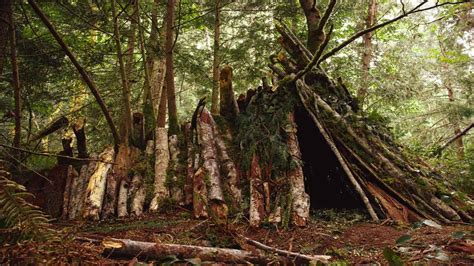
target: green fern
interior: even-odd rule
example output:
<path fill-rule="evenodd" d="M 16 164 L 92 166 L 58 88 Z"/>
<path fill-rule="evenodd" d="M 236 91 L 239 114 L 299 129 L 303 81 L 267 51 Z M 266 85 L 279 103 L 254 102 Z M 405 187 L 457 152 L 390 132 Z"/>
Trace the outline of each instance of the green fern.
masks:
<path fill-rule="evenodd" d="M 33 195 L 27 191 L 25 187 L 7 178 L 10 174 L 6 171 L 0 168 L 0 228 L 7 233 L 6 236 L 10 239 L 15 236 L 23 239 L 48 240 L 55 238 L 57 232 L 52 229 L 49 218 L 36 206 L 27 202 L 27 198 Z"/>

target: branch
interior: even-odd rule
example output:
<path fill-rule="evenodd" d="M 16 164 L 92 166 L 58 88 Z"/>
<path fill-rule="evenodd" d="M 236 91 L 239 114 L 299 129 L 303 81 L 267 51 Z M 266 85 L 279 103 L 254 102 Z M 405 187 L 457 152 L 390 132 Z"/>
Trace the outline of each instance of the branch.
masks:
<path fill-rule="evenodd" d="M 333 29 L 333 25 L 331 25 L 328 33 L 325 40 L 321 45 L 316 53 L 313 57 L 310 62 L 304 69 L 300 71 L 293 77 L 292 82 L 294 82 L 300 78 L 309 71 L 317 64 L 319 64 L 320 60 L 319 59 L 321 56 L 330 39 Z"/>
<path fill-rule="evenodd" d="M 447 2 L 422 9 L 419 8 L 429 1 L 425 0 L 419 4 L 415 7 L 409 11 L 402 14 L 390 20 L 358 32 L 351 37 L 334 48 L 330 51 L 323 55 L 319 61 L 318 64 L 323 61 L 332 56 L 345 47 L 360 37 L 368 33 L 376 30 L 390 24 L 395 22 L 411 14 L 412 14 L 432 9 L 440 7 L 445 5 L 452 4 L 452 5 L 456 4 L 460 4 L 469 2 L 469 0 L 464 0 L 457 2 Z"/>
<path fill-rule="evenodd" d="M 20 148 L 18 148 L 11 146 L 3 144 L 0 144 L 0 147 L 2 147 L 18 151 L 36 155 L 50 157 L 62 158 L 71 160 L 80 161 L 94 161 L 107 163 L 112 164 L 114 164 L 114 162 L 98 159 L 88 158 L 79 158 L 68 156 L 56 154 L 49 153 L 45 153 L 37 152 Z"/>
<path fill-rule="evenodd" d="M 69 48 L 64 42 L 52 24 L 37 4 L 35 0 L 28 0 L 28 2 L 34 11 L 45 25 L 69 58 L 80 74 L 84 81 L 88 86 L 98 103 L 106 119 L 109 126 L 114 139 L 115 148 L 118 148 L 119 141 L 119 137 L 114 123 L 110 114 L 104 102 L 101 97 L 99 92 L 95 84 L 89 76 L 84 69 L 79 63 L 74 55 Z"/>
<path fill-rule="evenodd" d="M 440 155 L 443 150 L 445 149 L 452 143 L 456 140 L 464 135 L 471 129 L 474 127 L 474 122 L 472 123 L 460 132 L 448 140 L 445 144 L 438 148 L 435 152 L 436 155 Z"/>
<path fill-rule="evenodd" d="M 336 4 L 337 0 L 331 0 L 326 9 L 325 12 L 318 25 L 317 32 L 321 32 L 323 31 L 326 24 L 329 18 L 332 13 L 333 9 Z"/>
<path fill-rule="evenodd" d="M 297 259 L 297 258 L 302 259 L 308 262 L 317 262 L 328 263 L 331 258 L 331 256 L 321 255 L 307 255 L 289 251 L 276 248 L 269 246 L 266 245 L 262 243 L 251 239 L 239 234 L 238 237 L 242 238 L 244 240 L 248 243 L 254 246 L 263 250 L 273 252 L 279 254 L 277 255 L 285 256 L 289 256 L 289 257 Z"/>

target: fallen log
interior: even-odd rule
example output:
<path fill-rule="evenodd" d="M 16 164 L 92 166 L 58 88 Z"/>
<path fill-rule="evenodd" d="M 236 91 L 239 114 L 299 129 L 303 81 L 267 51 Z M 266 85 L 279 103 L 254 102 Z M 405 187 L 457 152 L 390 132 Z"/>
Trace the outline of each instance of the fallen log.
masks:
<path fill-rule="evenodd" d="M 242 263 L 267 264 L 274 260 L 273 258 L 251 253 L 247 251 L 235 249 L 196 246 L 190 245 L 168 244 L 157 243 L 136 241 L 128 239 L 120 239 L 111 238 L 105 239 L 101 243 L 104 248 L 104 253 L 107 256 L 117 256 L 133 258 L 138 257 L 138 258 L 155 259 L 162 259 L 168 256 L 175 256 L 181 259 L 198 258 L 203 261 L 233 263 Z"/>

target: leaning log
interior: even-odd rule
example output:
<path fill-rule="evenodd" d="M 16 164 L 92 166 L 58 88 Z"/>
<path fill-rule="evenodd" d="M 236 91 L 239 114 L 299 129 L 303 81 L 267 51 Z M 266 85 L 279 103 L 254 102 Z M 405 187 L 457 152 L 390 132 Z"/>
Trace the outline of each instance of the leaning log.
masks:
<path fill-rule="evenodd" d="M 257 155 L 254 155 L 251 163 L 249 176 L 250 184 L 250 202 L 249 219 L 251 227 L 259 227 L 265 215 L 263 190 L 262 185 L 262 175 L 258 157 Z"/>
<path fill-rule="evenodd" d="M 237 263 L 246 264 L 250 263 L 259 264 L 267 264 L 272 261 L 272 258 L 263 256 L 242 250 L 234 249 L 210 247 L 205 247 L 189 245 L 169 244 L 136 241 L 128 239 L 120 239 L 110 238 L 102 241 L 102 246 L 105 248 L 103 253 L 107 256 L 116 256 L 132 258 L 140 258 L 152 260 L 162 259 L 168 256 L 175 256 L 181 259 L 199 258 L 201 261 L 218 262 L 230 263 L 234 264 Z"/>
<path fill-rule="evenodd" d="M 81 207 L 82 209 L 82 204 L 80 204 L 80 201 L 84 199 L 81 196 L 86 193 L 85 192 L 85 180 L 87 180 L 87 172 L 88 166 L 89 165 L 85 164 L 81 166 L 80 171 L 78 177 L 73 179 L 72 182 L 70 201 L 68 213 L 68 218 L 72 220 L 73 219 L 80 215 Z"/>
<path fill-rule="evenodd" d="M 143 213 L 143 209 L 146 195 L 145 186 L 142 176 L 139 174 L 135 174 L 132 180 L 129 192 L 131 200 L 131 208 L 130 213 L 136 216 L 141 216 Z"/>
<path fill-rule="evenodd" d="M 78 175 L 77 171 L 76 171 L 72 165 L 69 165 L 67 170 L 66 179 L 63 196 L 63 208 L 61 218 L 64 219 L 68 219 L 69 215 L 70 206 L 70 202 L 72 197 L 73 187 L 74 182 L 75 184 L 75 179 L 77 179 Z"/>
<path fill-rule="evenodd" d="M 292 215 L 291 215 L 293 224 L 297 226 L 306 226 L 309 215 L 309 206 L 310 200 L 309 196 L 305 191 L 304 176 L 302 166 L 302 156 L 300 150 L 299 144 L 296 133 L 296 125 L 294 115 L 293 113 L 289 113 L 288 118 L 290 126 L 286 132 L 287 134 L 287 143 L 289 154 L 294 161 L 294 168 L 288 172 L 288 176 L 290 183 L 291 187 L 292 203 Z"/>
<path fill-rule="evenodd" d="M 222 177 L 225 177 L 223 181 L 225 182 L 226 188 L 232 198 L 233 204 L 236 208 L 240 205 L 242 198 L 242 193 L 240 187 L 240 181 L 239 176 L 236 165 L 227 152 L 227 148 L 221 135 L 215 123 L 212 124 L 217 153 L 219 162 L 220 162 L 222 173 Z"/>
<path fill-rule="evenodd" d="M 149 210 L 153 212 L 158 210 L 160 205 L 163 200 L 169 197 L 169 193 L 168 189 L 166 185 L 166 173 L 168 168 L 169 162 L 168 136 L 168 132 L 166 128 L 162 127 L 158 127 L 156 130 L 156 147 L 155 154 L 156 158 L 155 165 L 155 173 L 154 190 L 154 194 Z"/>
<path fill-rule="evenodd" d="M 207 188 L 208 192 L 208 197 L 209 207 L 218 222 L 224 222 L 227 218 L 228 209 L 224 200 L 224 196 L 222 188 L 222 183 L 217 152 L 215 141 L 215 137 L 213 129 L 213 125 L 215 123 L 209 111 L 204 107 L 199 117 L 197 125 L 199 139 L 202 146 L 202 151 L 203 165 L 208 177 L 209 183 Z"/>
<path fill-rule="evenodd" d="M 234 121 L 239 112 L 239 108 L 237 102 L 235 98 L 234 93 L 232 86 L 232 68 L 228 65 L 223 67 L 220 73 L 220 80 L 219 84 L 220 88 L 220 114 L 229 121 Z"/>
<path fill-rule="evenodd" d="M 83 216 L 85 219 L 99 220 L 99 215 L 102 208 L 102 205 L 105 194 L 107 175 L 112 166 L 114 155 L 114 151 L 113 147 L 107 147 L 105 151 L 100 154 L 99 158 L 101 161 L 97 163 L 95 170 L 91 176 L 87 187 L 85 204 Z"/>

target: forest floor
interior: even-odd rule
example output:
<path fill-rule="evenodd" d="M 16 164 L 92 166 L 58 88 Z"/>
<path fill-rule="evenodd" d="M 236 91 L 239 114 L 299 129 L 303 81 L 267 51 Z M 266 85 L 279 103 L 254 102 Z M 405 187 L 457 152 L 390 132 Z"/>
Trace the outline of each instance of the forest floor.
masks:
<path fill-rule="evenodd" d="M 474 225 L 439 226 L 432 223 L 403 226 L 386 223 L 378 224 L 371 223 L 362 215 L 352 211 L 325 210 L 313 215 L 309 225 L 304 228 L 295 228 L 287 230 L 270 225 L 257 229 L 252 229 L 242 222 L 236 223 L 229 222 L 228 228 L 247 237 L 273 247 L 305 254 L 330 255 L 333 262 L 363 263 L 378 262 L 387 265 L 387 256 L 395 260 L 399 258 L 405 263 L 410 262 L 464 264 L 474 265 Z M 137 260 L 115 259 L 102 253 L 102 248 L 93 242 L 73 240 L 78 236 L 84 240 L 89 238 L 98 239 L 110 237 L 152 242 L 235 248 L 242 248 L 229 232 L 215 225 L 209 220 L 201 220 L 193 219 L 189 211 L 182 209 L 175 209 L 162 213 L 150 215 L 140 218 L 130 218 L 96 224 L 88 223 L 58 223 L 54 225 L 65 233 L 66 237 L 61 241 L 44 244 L 30 242 L 0 247 L 0 265 L 8 260 L 14 264 L 33 263 L 40 262 L 49 264 L 64 263 L 95 263 L 100 264 L 119 263 L 128 264 Z M 389 254 L 399 254 L 394 256 Z"/>

